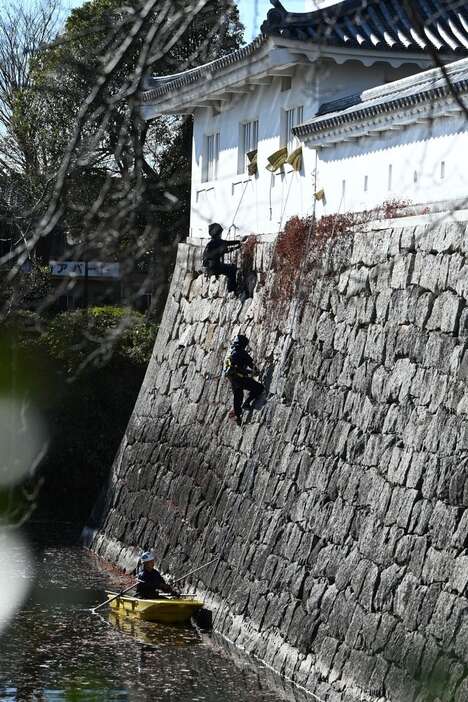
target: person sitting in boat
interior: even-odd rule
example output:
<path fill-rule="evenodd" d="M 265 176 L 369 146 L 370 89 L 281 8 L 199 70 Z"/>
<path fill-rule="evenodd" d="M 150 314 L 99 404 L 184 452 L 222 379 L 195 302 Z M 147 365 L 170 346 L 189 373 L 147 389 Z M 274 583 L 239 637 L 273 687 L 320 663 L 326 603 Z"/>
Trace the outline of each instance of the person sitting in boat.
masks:
<path fill-rule="evenodd" d="M 137 577 L 139 581 L 136 587 L 136 596 L 145 599 L 154 599 L 158 597 L 158 592 L 160 591 L 180 598 L 180 594 L 166 582 L 158 570 L 155 569 L 155 559 L 152 551 L 146 551 L 139 559 L 137 567 Z"/>

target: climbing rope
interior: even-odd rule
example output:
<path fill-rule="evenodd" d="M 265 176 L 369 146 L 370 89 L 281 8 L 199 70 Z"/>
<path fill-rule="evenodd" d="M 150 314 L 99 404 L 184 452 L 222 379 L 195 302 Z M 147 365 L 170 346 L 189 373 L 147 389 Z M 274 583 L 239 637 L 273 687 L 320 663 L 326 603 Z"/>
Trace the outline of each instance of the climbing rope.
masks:
<path fill-rule="evenodd" d="M 245 181 L 243 190 L 242 191 L 238 204 L 233 216 L 232 222 L 228 229 L 228 234 L 229 236 L 233 228 L 235 233 L 236 232 L 238 228 L 235 223 L 241 205 L 246 191 L 248 186 L 250 182 L 250 178 Z"/>
<path fill-rule="evenodd" d="M 278 233 L 280 233 L 282 227 L 284 216 L 289 198 L 291 188 L 296 171 L 293 170 L 291 173 L 291 176 L 288 189 L 287 192 L 286 198 L 284 202 L 284 206 L 282 207 L 281 214 L 279 222 L 279 228 Z"/>
<path fill-rule="evenodd" d="M 314 195 L 312 216 L 306 239 L 304 250 L 304 254 L 300 263 L 299 269 L 299 273 L 295 281 L 292 297 L 293 303 L 293 313 L 288 333 L 292 332 L 296 318 L 296 312 L 298 307 L 300 287 L 302 283 L 302 277 L 309 250 L 310 242 L 313 234 L 315 234 L 316 224 L 316 213 L 317 201 Z M 314 194 L 316 193 L 317 185 L 318 153 L 316 149 L 315 154 L 314 183 Z"/>
<path fill-rule="evenodd" d="M 266 281 L 270 281 L 270 275 L 271 269 L 275 260 L 275 255 L 279 237 L 281 233 L 283 220 L 290 194 L 293 178 L 292 176 L 289 186 L 284 204 L 282 202 L 282 208 L 281 217 L 279 221 L 279 225 L 278 230 L 275 237 L 270 256 L 267 268 L 265 272 L 265 277 Z M 266 351 L 267 341 L 265 341 L 260 354 L 263 357 L 265 357 Z M 295 171 L 292 171 L 291 174 L 294 175 Z M 270 193 L 271 195 L 271 188 Z"/>
<path fill-rule="evenodd" d="M 235 211 L 232 219 L 232 223 L 227 231 L 229 235 L 232 229 L 237 230 L 237 227 L 235 223 L 248 186 L 250 182 L 250 177 L 245 182 Z M 226 484 L 229 475 L 225 473 L 224 479 L 213 503 L 213 509 L 216 509 L 216 505 Z M 218 559 L 213 559 L 202 565 L 200 569 L 204 566 L 208 566 L 215 561 L 217 561 L 215 568 L 216 569 L 223 554 L 226 543 L 225 541 L 221 549 L 220 554 Z M 220 374 L 213 375 L 206 379 L 222 378 L 221 372 Z M 182 529 L 182 525 L 179 530 L 179 534 Z"/>
<path fill-rule="evenodd" d="M 257 522 L 257 514 L 261 511 L 269 485 L 273 469 L 276 464 L 276 461 L 281 442 L 277 441 L 276 448 L 273 457 L 270 462 L 270 467 L 261 498 L 253 517 L 247 536 L 245 539 L 245 545 L 239 563 L 243 563 L 247 554 L 247 550 L 250 546 L 250 539 Z M 314 197 L 312 220 L 307 235 L 305 249 L 305 254 L 301 262 L 298 275 L 295 282 L 295 288 L 293 296 L 294 300 L 294 304 L 292 320 L 290 329 L 292 329 L 295 320 L 297 304 L 296 293 L 297 287 L 300 282 L 304 268 L 306 256 L 310 243 L 310 239 L 315 228 L 316 212 L 316 201 Z M 282 210 L 278 233 L 269 262 L 267 270 L 267 278 L 270 271 L 276 248 L 276 243 L 281 230 L 282 223 L 290 192 L 293 178 L 291 178 L 285 202 Z M 316 191 L 318 155 L 316 151 L 316 159 L 314 175 L 314 192 Z M 280 363 L 279 371 L 280 371 L 286 359 L 284 353 Z M 228 598 L 233 586 L 233 580 L 226 595 Z M 229 536 L 233 522 L 231 522 L 230 530 L 228 532 Z M 223 545 L 223 550 L 227 539 L 227 536 Z M 284 428 L 281 437 L 281 439 L 284 435 Z"/>
<path fill-rule="evenodd" d="M 310 225 L 308 231 L 304 250 L 305 254 L 301 262 L 295 282 L 293 296 L 293 313 L 290 319 L 289 332 L 293 327 L 295 322 L 297 310 L 297 291 L 301 282 L 311 238 L 315 229 L 316 219 L 316 201 L 314 197 L 313 211 Z M 268 278 L 275 256 L 276 248 L 291 190 L 294 176 L 293 170 L 285 200 L 282 204 L 282 209 L 278 232 L 273 247 L 266 272 Z M 223 556 L 225 548 L 232 531 L 235 520 L 231 520 L 228 530 L 224 538 L 217 557 L 203 564 L 199 569 L 215 564 L 211 574 L 212 578 Z M 280 443 L 278 441 L 273 458 L 270 463 L 271 466 L 259 504 L 259 509 L 263 504 L 270 481 L 273 466 L 275 465 Z M 240 563 L 244 560 L 246 554 L 244 549 L 249 547 L 250 538 L 257 521 L 257 514 L 255 511 L 251 523 Z M 229 476 L 225 473 L 223 481 L 212 504 L 214 511 L 223 491 Z M 234 215 L 231 227 L 235 225 L 235 221 L 248 185 L 250 181 L 246 180 L 245 184 Z M 314 174 L 314 193 L 317 185 L 317 172 L 318 156 L 316 152 L 316 158 Z M 280 363 L 280 371 L 287 358 L 284 353 Z M 245 416 L 240 427 L 243 428 L 245 421 Z M 232 582 L 227 594 L 228 596 L 232 588 Z M 217 375 L 215 377 L 222 377 Z"/>
<path fill-rule="evenodd" d="M 219 551 L 218 557 L 212 570 L 211 576 L 212 578 L 224 554 L 225 547 L 230 536 L 234 525 L 234 520 L 232 519 Z M 270 463 L 270 467 L 263 492 L 260 500 L 259 507 L 263 505 L 270 480 L 273 468 L 276 463 L 277 456 L 280 445 L 280 442 L 278 442 L 272 459 Z M 250 538 L 257 521 L 257 513 L 255 510 L 248 534 L 245 540 L 245 544 L 240 561 L 242 563 L 246 554 L 245 549 L 249 547 Z M 282 210 L 279 226 L 278 237 L 281 230 L 282 222 L 284 215 L 291 190 L 293 177 L 291 177 L 285 201 Z M 215 509 L 216 504 L 224 489 L 229 475 L 226 473 L 222 484 L 218 492 L 215 500 L 213 504 Z M 266 273 L 268 277 L 274 257 L 274 250 L 273 250 Z M 226 595 L 228 597 L 232 589 L 234 581 L 231 581 L 229 589 Z M 240 428 L 243 428 L 245 421 L 245 415 Z M 210 565 L 212 560 L 205 565 Z"/>
<path fill-rule="evenodd" d="M 278 231 L 268 265 L 266 272 L 267 279 L 271 270 L 277 241 L 280 234 L 284 216 L 288 202 L 294 177 L 295 171 L 292 171 L 289 185 L 284 203 L 282 203 L 282 208 Z M 224 552 L 224 549 L 233 526 L 233 521 L 231 521 L 230 527 L 223 541 L 213 573 L 218 566 Z M 225 486 L 228 476 L 226 473 L 213 505 L 215 506 Z M 237 216 L 247 186 L 250 181 L 246 182 L 233 219 Z M 267 490 L 271 473 L 269 474 L 260 503 L 262 505 Z M 255 518 L 255 514 L 246 541 L 247 545 L 255 524 Z M 310 237 L 312 226 L 308 232 L 307 246 Z M 314 210 L 313 221 L 315 218 L 315 210 L 316 202 L 314 199 Z M 274 458 L 276 459 L 279 442 L 278 443 Z M 240 427 L 244 427 L 245 416 Z M 316 169 L 315 171 L 315 186 L 316 184 Z M 301 268 L 305 262 L 301 261 Z M 211 565 L 211 561 L 205 565 Z M 281 364 L 285 361 L 283 357 Z M 316 165 L 317 163 L 317 153 L 316 155 Z"/>

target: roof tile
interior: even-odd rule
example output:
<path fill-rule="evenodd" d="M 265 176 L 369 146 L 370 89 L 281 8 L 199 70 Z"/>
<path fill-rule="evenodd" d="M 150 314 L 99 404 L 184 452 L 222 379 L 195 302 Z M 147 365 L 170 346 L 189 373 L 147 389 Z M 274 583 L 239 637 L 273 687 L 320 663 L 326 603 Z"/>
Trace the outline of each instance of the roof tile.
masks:
<path fill-rule="evenodd" d="M 270 0 L 275 7 L 269 11 L 266 19 L 261 28 L 262 32 L 267 35 L 280 36 L 290 39 L 301 39 L 305 32 L 312 30 L 314 34 L 314 41 L 330 45 L 343 45 L 356 48 L 375 48 L 420 51 L 436 50 L 442 52 L 466 54 L 467 29 L 460 16 L 461 10 L 468 11 L 468 3 L 457 0 L 441 0 L 436 3 L 429 0 L 359 0 L 347 0 L 329 7 L 306 13 L 292 13 L 287 11 L 279 0 Z M 463 40 L 458 36 L 461 32 Z"/>

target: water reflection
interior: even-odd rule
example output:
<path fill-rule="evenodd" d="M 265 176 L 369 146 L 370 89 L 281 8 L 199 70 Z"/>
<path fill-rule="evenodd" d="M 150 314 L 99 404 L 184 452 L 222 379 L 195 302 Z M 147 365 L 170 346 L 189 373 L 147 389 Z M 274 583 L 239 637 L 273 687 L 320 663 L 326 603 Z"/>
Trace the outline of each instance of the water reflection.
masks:
<path fill-rule="evenodd" d="M 122 635 L 127 636 L 138 642 L 154 648 L 159 648 L 167 646 L 182 646 L 197 645 L 202 643 L 202 637 L 198 630 L 190 626 L 171 626 L 140 620 L 130 616 L 122 616 L 113 612 L 109 612 L 103 616 L 103 620 L 120 632 Z"/>
<path fill-rule="evenodd" d="M 175 702 L 277 702 L 287 695 L 271 688 L 265 671 L 239 667 L 206 636 L 189 627 L 168 627 L 108 613 L 103 616 L 91 613 L 89 609 L 105 599 L 104 589 L 121 585 L 114 575 L 102 570 L 90 554 L 74 546 L 48 546 L 44 551 L 36 547 L 38 576 L 29 599 L 2 636 L 0 660 L 0 699 L 4 702 L 114 702 L 128 701 Z"/>

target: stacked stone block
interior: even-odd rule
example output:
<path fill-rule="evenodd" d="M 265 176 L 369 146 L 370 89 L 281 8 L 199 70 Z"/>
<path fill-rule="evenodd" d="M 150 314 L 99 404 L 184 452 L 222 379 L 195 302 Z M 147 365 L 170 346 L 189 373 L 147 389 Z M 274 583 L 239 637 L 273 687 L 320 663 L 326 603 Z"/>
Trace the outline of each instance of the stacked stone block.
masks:
<path fill-rule="evenodd" d="M 464 223 L 370 228 L 324 253 L 314 270 L 304 272 L 289 302 L 271 301 L 272 244 L 258 244 L 255 263 L 259 280 L 252 298 L 242 301 L 226 294 L 225 282 L 200 275 L 200 253 L 195 246 L 181 244 L 165 314 L 141 393 L 116 460 L 94 548 L 107 558 L 123 563 L 137 547 L 154 546 L 163 569 L 177 576 L 215 558 L 214 562 L 190 581 L 213 608 L 215 627 L 249 652 L 325 700 L 345 702 L 361 699 L 395 702 L 468 701 L 468 453 L 468 236 Z M 231 339 L 239 330 L 248 335 L 269 387 L 268 402 L 240 429 L 229 421 L 230 389 L 220 370 Z"/>

